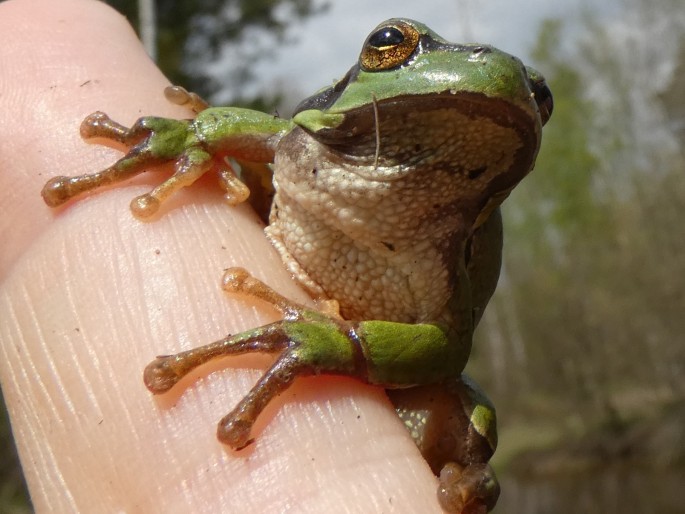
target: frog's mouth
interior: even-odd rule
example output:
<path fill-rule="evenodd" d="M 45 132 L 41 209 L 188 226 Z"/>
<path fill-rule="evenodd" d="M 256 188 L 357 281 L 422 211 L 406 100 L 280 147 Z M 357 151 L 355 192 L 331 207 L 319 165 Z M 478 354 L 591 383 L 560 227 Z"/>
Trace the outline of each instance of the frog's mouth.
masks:
<path fill-rule="evenodd" d="M 343 161 L 354 161 L 358 166 L 352 171 L 377 181 L 396 180 L 424 165 L 426 161 L 438 161 L 444 155 L 443 168 L 450 168 L 470 181 L 491 182 L 495 191 L 509 190 L 521 180 L 533 166 L 540 140 L 542 124 L 548 119 L 551 108 L 551 95 L 543 80 L 536 95 L 537 109 L 529 102 L 518 105 L 480 93 L 462 92 L 455 94 L 449 91 L 440 94 L 420 95 L 406 95 L 378 101 L 346 112 L 343 121 L 336 127 L 323 129 L 310 133 L 316 140 L 325 145 Z M 471 161 L 470 168 L 463 168 L 455 163 Z M 469 154 L 475 154 L 473 159 L 464 158 Z"/>

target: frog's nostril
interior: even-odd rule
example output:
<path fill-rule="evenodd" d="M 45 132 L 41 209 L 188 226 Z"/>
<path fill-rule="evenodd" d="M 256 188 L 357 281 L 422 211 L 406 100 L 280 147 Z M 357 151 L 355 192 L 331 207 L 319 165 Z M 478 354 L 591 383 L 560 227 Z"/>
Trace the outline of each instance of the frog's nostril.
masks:
<path fill-rule="evenodd" d="M 524 66 L 523 69 L 523 73 L 528 76 L 529 84 L 531 93 L 537 104 L 539 109 L 542 124 L 544 125 L 550 118 L 553 111 L 553 96 L 551 91 L 547 84 L 543 75 L 535 69 L 530 67 Z"/>
<path fill-rule="evenodd" d="M 540 111 L 540 116 L 543 125 L 548 122 L 554 108 L 554 99 L 551 91 L 544 77 L 534 70 L 530 69 L 528 74 L 530 78 L 530 89 L 537 104 Z"/>
<path fill-rule="evenodd" d="M 478 56 L 482 54 L 490 53 L 491 49 L 486 46 L 478 45 L 471 48 L 471 52 L 472 56 Z"/>
<path fill-rule="evenodd" d="M 553 111 L 553 96 L 550 89 L 547 85 L 545 79 L 535 81 L 532 85 L 532 91 L 539 108 L 542 122 L 543 125 L 549 120 Z"/>

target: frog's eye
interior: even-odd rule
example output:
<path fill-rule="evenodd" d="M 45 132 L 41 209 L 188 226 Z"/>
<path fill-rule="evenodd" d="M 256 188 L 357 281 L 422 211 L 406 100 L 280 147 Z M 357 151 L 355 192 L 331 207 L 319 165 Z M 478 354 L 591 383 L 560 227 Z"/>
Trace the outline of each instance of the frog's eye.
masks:
<path fill-rule="evenodd" d="M 368 37 L 361 52 L 360 61 L 361 68 L 366 71 L 378 71 L 390 69 L 402 65 L 417 47 L 420 35 L 416 28 L 406 23 L 396 22 L 379 28 Z"/>

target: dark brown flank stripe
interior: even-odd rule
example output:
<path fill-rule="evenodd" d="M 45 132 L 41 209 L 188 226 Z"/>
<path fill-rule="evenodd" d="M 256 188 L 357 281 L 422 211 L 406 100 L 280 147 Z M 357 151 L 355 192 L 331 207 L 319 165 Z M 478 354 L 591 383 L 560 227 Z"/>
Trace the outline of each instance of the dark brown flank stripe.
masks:
<path fill-rule="evenodd" d="M 358 377 L 365 382 L 368 383 L 369 379 L 368 372 L 368 366 L 365 354 L 366 349 L 364 344 L 357 332 L 358 321 L 354 323 L 349 323 L 349 327 L 347 331 L 347 336 L 352 344 L 354 351 L 354 359 L 356 371 L 358 372 Z"/>

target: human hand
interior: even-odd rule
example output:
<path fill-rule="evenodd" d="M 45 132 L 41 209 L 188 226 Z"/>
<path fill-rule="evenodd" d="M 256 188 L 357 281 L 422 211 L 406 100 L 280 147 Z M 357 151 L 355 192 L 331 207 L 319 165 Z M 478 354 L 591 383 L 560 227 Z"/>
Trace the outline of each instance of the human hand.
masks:
<path fill-rule="evenodd" d="M 161 216 L 150 222 L 137 221 L 128 210 L 128 202 L 159 180 L 148 175 L 53 210 L 41 203 L 40 188 L 51 176 L 82 174 L 104 168 L 122 155 L 119 150 L 83 143 L 77 131 L 82 118 L 100 108 L 125 125 L 146 114 L 189 118 L 190 113 L 165 101 L 161 91 L 168 83 L 145 54 L 125 20 L 102 3 L 86 0 L 28 0 L 0 2 L 0 118 L 0 175 L 2 202 L 0 269 L 0 377 L 34 506 L 37 512 L 213 512 L 350 511 L 437 512 L 436 482 L 381 390 L 345 378 L 303 378 L 267 410 L 255 428 L 256 444 L 235 453 L 215 440 L 215 425 L 252 386 L 271 360 L 254 356 L 228 359 L 202 368 L 165 396 L 153 397 L 142 384 L 142 368 L 158 354 L 178 352 L 273 320 L 274 314 L 265 306 L 225 295 L 220 289 L 221 269 L 242 265 L 287 296 L 302 302 L 307 298 L 294 286 L 248 207 L 228 208 L 212 180 L 201 181 L 169 202 Z"/>

